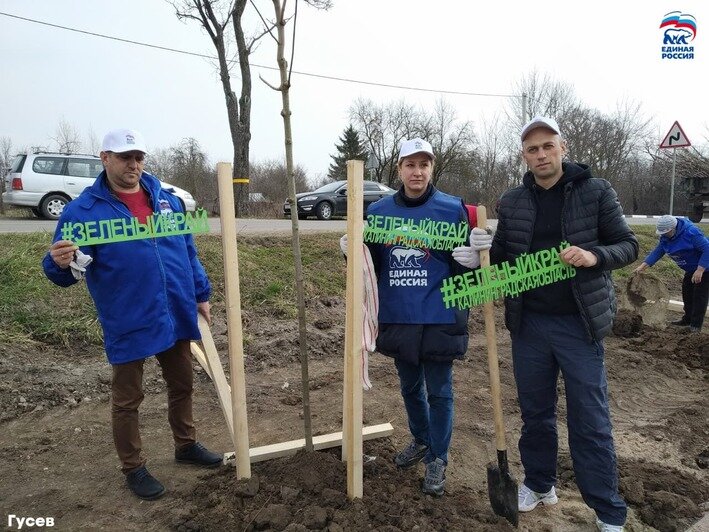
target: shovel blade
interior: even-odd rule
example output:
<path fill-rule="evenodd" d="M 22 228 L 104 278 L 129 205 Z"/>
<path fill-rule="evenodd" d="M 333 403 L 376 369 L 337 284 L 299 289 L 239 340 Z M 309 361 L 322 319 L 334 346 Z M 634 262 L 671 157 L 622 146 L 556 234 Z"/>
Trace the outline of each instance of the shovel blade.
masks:
<path fill-rule="evenodd" d="M 496 464 L 490 463 L 487 467 L 487 476 L 489 499 L 494 513 L 505 518 L 516 527 L 518 526 L 518 489 L 516 480 L 513 478 L 506 467 L 502 468 Z"/>

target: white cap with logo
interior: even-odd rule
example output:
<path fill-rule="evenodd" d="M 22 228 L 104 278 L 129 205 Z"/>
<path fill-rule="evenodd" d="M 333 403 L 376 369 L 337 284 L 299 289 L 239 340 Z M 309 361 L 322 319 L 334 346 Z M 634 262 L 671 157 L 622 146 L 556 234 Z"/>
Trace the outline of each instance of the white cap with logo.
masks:
<path fill-rule="evenodd" d="M 533 130 L 541 127 L 546 128 L 551 130 L 555 133 L 561 135 L 560 129 L 556 121 L 552 118 L 540 116 L 536 116 L 529 121 L 523 128 L 521 132 L 521 140 L 524 141 L 525 137 Z"/>
<path fill-rule="evenodd" d="M 430 143 L 420 138 L 411 139 L 402 141 L 398 160 L 399 162 L 404 158 L 417 153 L 425 153 L 429 155 L 433 161 L 434 155 L 432 147 Z"/>
<path fill-rule="evenodd" d="M 107 133 L 104 138 L 102 145 L 102 151 L 108 151 L 118 153 L 122 153 L 132 151 L 139 151 L 147 154 L 145 142 L 141 133 L 135 130 L 129 129 L 115 129 Z"/>

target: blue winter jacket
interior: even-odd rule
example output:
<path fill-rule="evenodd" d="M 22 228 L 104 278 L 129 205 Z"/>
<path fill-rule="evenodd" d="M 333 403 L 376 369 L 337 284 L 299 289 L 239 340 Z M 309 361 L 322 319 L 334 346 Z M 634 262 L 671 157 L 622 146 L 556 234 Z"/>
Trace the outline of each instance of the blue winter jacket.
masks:
<path fill-rule="evenodd" d="M 170 348 L 180 339 L 201 339 L 197 324 L 197 303 L 208 301 L 211 291 L 209 280 L 198 258 L 192 235 L 188 234 L 85 246 L 80 250 L 94 259 L 86 270 L 86 283 L 95 304 L 104 335 L 105 350 L 110 364 L 119 364 L 145 358 L 162 352 Z M 64 223 L 133 218 L 128 208 L 111 193 L 104 170 L 97 178 L 94 184 L 83 191 L 79 197 L 66 205 L 59 220 L 54 237 L 55 242 L 62 239 L 62 228 Z M 183 211 L 179 199 L 161 187 L 159 180 L 150 174 L 142 173 L 140 183 L 149 194 L 154 212 Z M 47 252 L 42 263 L 46 276 L 57 285 L 66 287 L 77 283 L 69 269 L 60 269 Z"/>
<path fill-rule="evenodd" d="M 653 266 L 663 255 L 667 254 L 686 272 L 694 272 L 699 265 L 709 270 L 709 239 L 692 222 L 685 218 L 677 217 L 677 226 L 672 237 L 661 235 L 657 246 L 647 257 L 644 261 L 649 266 Z"/>

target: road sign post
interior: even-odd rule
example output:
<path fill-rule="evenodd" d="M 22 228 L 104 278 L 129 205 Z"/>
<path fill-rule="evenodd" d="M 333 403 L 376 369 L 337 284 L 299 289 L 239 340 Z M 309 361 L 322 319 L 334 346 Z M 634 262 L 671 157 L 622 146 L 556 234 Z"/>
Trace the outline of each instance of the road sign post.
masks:
<path fill-rule="evenodd" d="M 669 214 L 673 216 L 674 189 L 675 181 L 676 155 L 676 149 L 678 148 L 692 146 L 686 135 L 677 121 L 676 120 L 662 141 L 659 147 L 662 149 L 673 149 L 670 198 Z"/>

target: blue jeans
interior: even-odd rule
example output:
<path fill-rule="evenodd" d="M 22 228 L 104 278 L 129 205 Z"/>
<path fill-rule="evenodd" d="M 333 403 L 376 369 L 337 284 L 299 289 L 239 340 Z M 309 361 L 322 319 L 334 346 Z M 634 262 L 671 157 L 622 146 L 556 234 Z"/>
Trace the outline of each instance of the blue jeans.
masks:
<path fill-rule="evenodd" d="M 429 445 L 429 450 L 423 461 L 427 463 L 439 458 L 447 464 L 453 423 L 453 414 L 452 361 L 444 362 L 422 361 L 417 365 L 396 359 L 395 362 L 398 373 L 410 431 L 417 443 Z"/>
<path fill-rule="evenodd" d="M 602 342 L 588 341 L 583 321 L 579 315 L 550 315 L 524 312 L 519 332 L 512 336 L 512 350 L 515 376 L 523 424 L 519 448 L 525 475 L 524 484 L 533 491 L 543 493 L 556 484 L 557 452 L 558 445 L 556 424 L 557 382 L 560 369 L 565 383 L 569 442 L 576 482 L 584 500 L 604 523 L 621 526 L 626 520 L 627 506 L 618 493 L 617 465 L 607 395 L 607 385 Z"/>

